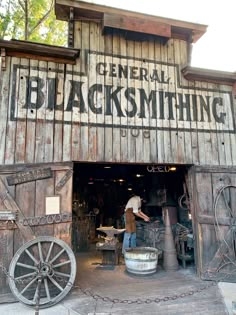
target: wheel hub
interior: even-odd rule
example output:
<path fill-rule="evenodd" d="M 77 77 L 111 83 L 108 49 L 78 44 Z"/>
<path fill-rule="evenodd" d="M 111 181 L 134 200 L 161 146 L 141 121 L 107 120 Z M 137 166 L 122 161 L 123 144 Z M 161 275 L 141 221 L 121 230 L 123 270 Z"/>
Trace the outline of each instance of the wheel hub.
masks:
<path fill-rule="evenodd" d="M 40 263 L 38 267 L 39 271 L 40 274 L 44 277 L 49 276 L 53 276 L 54 272 L 50 264 L 48 263 L 42 262 L 44 263 Z"/>

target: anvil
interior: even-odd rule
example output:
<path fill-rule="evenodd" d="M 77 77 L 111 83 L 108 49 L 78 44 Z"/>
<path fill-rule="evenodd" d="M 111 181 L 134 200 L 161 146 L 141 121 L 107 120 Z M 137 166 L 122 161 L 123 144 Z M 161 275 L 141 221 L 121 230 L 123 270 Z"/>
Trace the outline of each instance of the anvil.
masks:
<path fill-rule="evenodd" d="M 107 237 L 112 238 L 114 238 L 115 235 L 122 233 L 126 230 L 124 229 L 117 229 L 112 226 L 102 226 L 96 229 L 96 230 L 106 233 Z"/>

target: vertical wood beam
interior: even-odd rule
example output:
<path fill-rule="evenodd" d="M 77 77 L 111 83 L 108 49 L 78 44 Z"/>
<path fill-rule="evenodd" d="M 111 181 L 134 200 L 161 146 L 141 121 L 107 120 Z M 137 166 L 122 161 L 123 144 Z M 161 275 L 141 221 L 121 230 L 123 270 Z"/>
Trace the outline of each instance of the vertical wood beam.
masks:
<path fill-rule="evenodd" d="M 192 34 L 191 34 L 188 39 L 187 48 L 188 52 L 187 50 L 187 65 L 190 66 L 191 66 L 192 55 L 193 45 L 193 38 Z"/>
<path fill-rule="evenodd" d="M 232 92 L 235 99 L 236 99 L 236 82 L 234 82 L 233 87 L 233 91 Z"/>
<path fill-rule="evenodd" d="M 72 7 L 70 7 L 70 12 L 68 26 L 68 47 L 74 47 L 74 8 Z"/>
<path fill-rule="evenodd" d="M 6 69 L 6 49 L 5 48 L 1 48 L 1 70 L 5 71 Z"/>

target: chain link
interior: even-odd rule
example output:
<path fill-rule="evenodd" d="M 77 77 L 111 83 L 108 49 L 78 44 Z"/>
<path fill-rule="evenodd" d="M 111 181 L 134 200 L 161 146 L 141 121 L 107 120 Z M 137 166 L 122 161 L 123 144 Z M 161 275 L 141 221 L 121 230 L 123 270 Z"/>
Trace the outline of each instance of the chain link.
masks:
<path fill-rule="evenodd" d="M 212 287 L 217 285 L 220 281 L 224 281 L 226 277 L 230 277 L 230 274 L 222 279 L 213 280 L 208 284 L 202 287 L 175 295 L 171 295 L 163 297 L 159 297 L 143 299 L 121 299 L 108 297 L 93 293 L 91 290 L 85 289 L 78 285 L 74 285 L 74 284 L 65 280 L 58 276 L 54 275 L 55 279 L 59 282 L 63 282 L 66 286 L 70 286 L 81 291 L 84 295 L 91 297 L 96 300 L 101 300 L 104 302 L 109 302 L 115 304 L 119 303 L 122 304 L 148 304 L 155 303 L 157 304 L 162 302 L 173 301 L 178 299 L 182 299 L 186 297 L 189 297 L 197 293 L 199 293 Z M 36 272 L 34 276 L 30 277 L 27 277 L 27 279 L 16 279 L 9 274 L 9 273 L 2 263 L 0 261 L 0 269 L 5 276 L 10 279 L 16 283 L 23 284 L 27 284 L 33 279 L 38 278 L 38 285 L 40 286 L 42 280 L 41 275 Z M 4 196 L 0 194 L 0 199 L 5 200 L 8 192 L 6 190 L 6 194 Z M 39 305 L 40 296 L 36 299 L 38 300 L 37 304 Z M 31 234 L 36 237 L 35 233 Z M 30 227 L 29 223 L 26 224 Z"/>
<path fill-rule="evenodd" d="M 148 304 L 155 303 L 157 304 L 163 302 L 171 301 L 184 298 L 189 297 L 197 293 L 199 293 L 212 287 L 217 285 L 221 281 L 222 281 L 226 278 L 222 279 L 213 280 L 208 284 L 200 288 L 199 288 L 178 294 L 171 295 L 163 297 L 159 297 L 143 299 L 125 299 L 113 298 L 93 293 L 91 290 L 85 289 L 78 285 L 74 285 L 74 284 L 65 280 L 59 276 L 54 275 L 54 277 L 57 281 L 65 284 L 65 286 L 70 286 L 75 289 L 79 289 L 84 295 L 91 297 L 95 300 L 101 300 L 104 302 L 109 302 L 115 304 L 119 303 L 122 304 Z M 9 273 L 2 263 L 0 261 L 0 269 L 5 276 L 10 279 L 16 283 L 21 284 L 28 284 L 33 278 L 38 278 L 42 275 L 36 273 L 31 277 L 27 277 L 27 279 L 16 279 L 9 274 Z"/>
<path fill-rule="evenodd" d="M 65 280 L 60 277 L 55 276 L 58 282 L 63 282 L 67 284 L 65 285 L 71 286 L 75 289 L 79 289 L 81 292 L 87 296 L 91 297 L 95 300 L 101 300 L 104 302 L 109 302 L 115 304 L 148 304 L 155 303 L 157 304 L 163 302 L 171 301 L 184 298 L 201 292 L 211 287 L 215 286 L 219 282 L 213 281 L 209 284 L 208 284 L 203 287 L 176 295 L 172 295 L 163 297 L 150 298 L 146 299 L 133 299 L 135 300 L 125 299 L 124 300 L 117 298 L 112 298 L 107 296 L 103 296 L 99 294 L 94 293 L 90 290 L 88 289 L 84 289 L 80 286 L 78 285 L 74 285 L 70 282 L 66 282 Z M 0 263 L 0 267 L 2 271 L 5 275 L 7 277 L 18 283 L 23 284 L 29 283 L 33 278 L 33 277 L 28 278 L 30 279 L 25 280 L 19 279 L 17 280 L 10 276 L 5 267 Z"/>
<path fill-rule="evenodd" d="M 73 285 L 73 288 L 77 288 L 78 289 L 84 294 L 87 296 L 91 297 L 95 300 L 101 300 L 105 302 L 109 302 L 115 304 L 119 303 L 122 304 L 149 304 L 154 303 L 158 304 L 158 303 L 176 300 L 191 296 L 197 293 L 199 293 L 205 290 L 217 285 L 219 283 L 216 281 L 212 281 L 212 282 L 200 288 L 186 292 L 176 295 L 171 295 L 163 297 L 159 297 L 143 299 L 137 298 L 139 299 L 124 299 L 124 300 L 116 298 L 112 298 L 107 296 L 102 296 L 98 294 L 93 293 L 91 290 L 87 289 L 83 289 L 81 286 L 77 285 Z"/>
<path fill-rule="evenodd" d="M 104 302 L 109 302 L 115 304 L 148 304 L 155 303 L 157 304 L 162 302 L 173 301 L 178 299 L 182 299 L 186 297 L 189 297 L 195 294 L 199 293 L 212 287 L 217 285 L 220 280 L 216 281 L 212 281 L 206 285 L 202 287 L 192 290 L 178 294 L 170 295 L 168 296 L 151 298 L 143 299 L 137 298 L 139 299 L 126 299 L 112 298 L 107 296 L 103 296 L 99 294 L 95 293 L 88 289 L 84 289 L 79 285 L 74 285 L 73 283 L 69 282 L 68 282 L 62 278 L 57 276 L 55 276 L 55 277 L 57 281 L 62 283 L 62 282 L 68 286 L 72 286 L 74 289 L 78 289 L 84 294 L 87 296 L 91 297 L 95 300 L 101 300 Z M 11 279 L 17 283 L 24 284 L 28 283 L 35 277 L 31 277 L 26 280 L 20 279 L 15 279 L 9 275 L 9 274 L 6 268 L 0 263 L 0 268 L 5 275 L 7 277 Z"/>
<path fill-rule="evenodd" d="M 10 279 L 16 283 L 23 284 L 28 284 L 31 280 L 35 278 L 34 276 L 30 277 L 27 277 L 27 279 L 16 279 L 10 275 L 6 268 L 5 268 L 1 262 L 0 263 L 0 268 L 2 272 L 6 277 Z"/>

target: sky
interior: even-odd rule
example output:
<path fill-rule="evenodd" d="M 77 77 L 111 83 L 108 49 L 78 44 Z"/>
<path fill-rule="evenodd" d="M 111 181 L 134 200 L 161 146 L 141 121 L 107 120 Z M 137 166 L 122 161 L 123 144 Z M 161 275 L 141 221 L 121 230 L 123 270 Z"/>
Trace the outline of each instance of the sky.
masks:
<path fill-rule="evenodd" d="M 236 0 L 152 0 L 85 0 L 88 2 L 96 3 L 153 15 L 208 25 L 207 31 L 193 46 L 191 66 L 196 67 L 210 69 L 233 72 L 236 72 Z"/>

